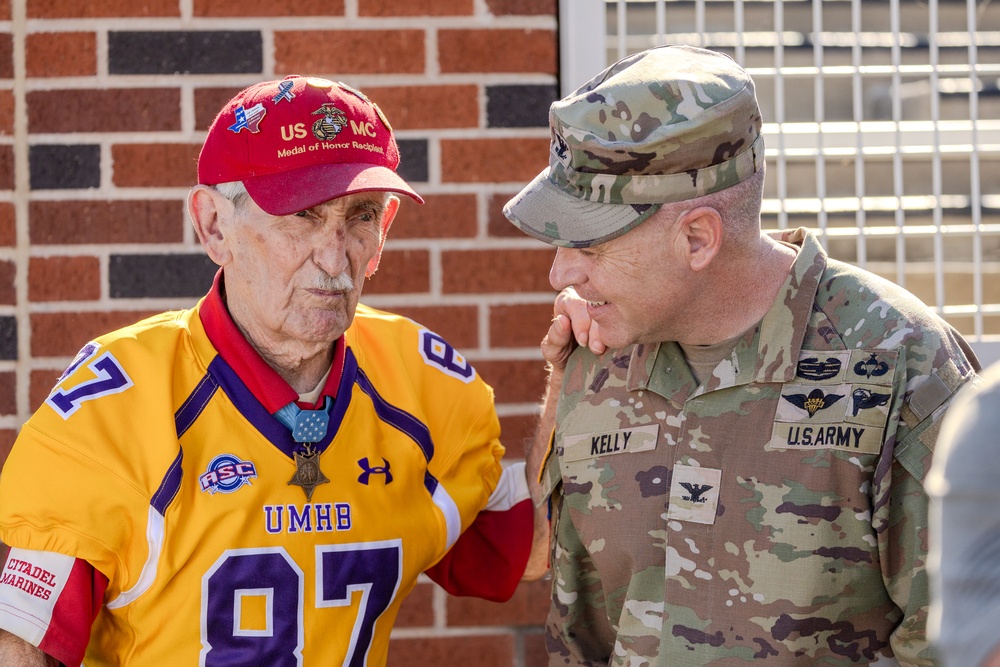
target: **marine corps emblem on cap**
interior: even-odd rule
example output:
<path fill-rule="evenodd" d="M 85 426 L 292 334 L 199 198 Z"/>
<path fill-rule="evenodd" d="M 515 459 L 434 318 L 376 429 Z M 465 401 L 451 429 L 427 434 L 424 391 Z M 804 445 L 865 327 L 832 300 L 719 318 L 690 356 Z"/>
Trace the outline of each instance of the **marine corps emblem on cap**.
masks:
<path fill-rule="evenodd" d="M 641 52 L 613 64 L 581 88 L 550 106 L 550 165 L 504 207 L 504 213 L 519 229 L 554 246 L 589 247 L 622 235 L 652 215 L 661 204 L 697 198 L 738 184 L 758 171 L 765 161 L 760 117 L 752 80 L 730 57 L 716 52 L 687 46 L 664 46 Z"/>

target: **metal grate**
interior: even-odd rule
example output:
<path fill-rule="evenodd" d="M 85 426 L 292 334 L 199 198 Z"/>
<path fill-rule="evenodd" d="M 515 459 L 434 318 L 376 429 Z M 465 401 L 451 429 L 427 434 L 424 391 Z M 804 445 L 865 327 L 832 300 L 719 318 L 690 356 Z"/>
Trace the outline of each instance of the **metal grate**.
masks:
<path fill-rule="evenodd" d="M 831 256 L 858 264 L 904 286 L 933 307 L 990 356 L 1000 357 L 1000 3 L 947 0 L 564 0 L 560 5 L 564 92 L 569 92 L 609 63 L 657 44 L 685 43 L 727 52 L 754 77 L 763 117 L 769 172 L 763 222 L 768 229 L 804 225 L 818 230 Z M 599 33 L 606 47 L 603 53 L 592 47 Z"/>

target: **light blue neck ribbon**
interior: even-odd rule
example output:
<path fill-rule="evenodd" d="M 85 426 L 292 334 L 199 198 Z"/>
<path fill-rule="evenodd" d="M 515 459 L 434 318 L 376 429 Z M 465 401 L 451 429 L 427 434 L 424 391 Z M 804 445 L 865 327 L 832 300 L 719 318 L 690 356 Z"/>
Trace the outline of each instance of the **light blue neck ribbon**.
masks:
<path fill-rule="evenodd" d="M 329 412 L 333 402 L 331 396 L 326 396 L 323 408 L 315 410 L 302 410 L 294 401 L 276 411 L 273 415 L 292 432 L 293 440 L 299 443 L 314 443 L 323 439 L 327 432 L 330 418 Z"/>

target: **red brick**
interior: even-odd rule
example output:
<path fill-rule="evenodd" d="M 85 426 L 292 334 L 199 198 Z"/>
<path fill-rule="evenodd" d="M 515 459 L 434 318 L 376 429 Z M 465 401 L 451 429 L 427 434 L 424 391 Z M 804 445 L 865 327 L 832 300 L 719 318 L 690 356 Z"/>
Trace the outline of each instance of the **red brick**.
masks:
<path fill-rule="evenodd" d="M 391 639 L 386 667 L 426 667 L 452 665 L 475 665 L 475 667 L 511 667 L 514 659 L 514 635 L 488 635 L 453 637 L 436 637 L 430 636 L 417 638 Z"/>
<path fill-rule="evenodd" d="M 402 305 L 398 307 L 393 306 L 385 308 L 392 312 L 409 318 L 442 336 L 454 347 L 465 353 L 472 349 L 478 347 L 478 309 L 474 306 L 408 306 Z"/>
<path fill-rule="evenodd" d="M 493 237 L 508 238 L 524 238 L 525 234 L 511 223 L 503 213 L 503 207 L 516 193 L 512 192 L 508 194 L 493 194 L 490 198 L 488 205 L 487 231 L 489 236 Z M 543 165 L 539 170 L 544 169 Z"/>
<path fill-rule="evenodd" d="M 513 73 L 531 73 L 557 74 L 557 33 L 553 30 L 493 29 L 445 29 L 439 31 L 438 40 L 440 69 L 444 73 L 496 72 Z"/>
<path fill-rule="evenodd" d="M 392 251 L 388 250 L 383 252 L 379 268 L 375 275 L 367 283 L 363 291 L 369 294 L 418 293 L 428 292 L 430 288 L 430 261 L 429 252 L 422 250 L 408 250 Z"/>
<path fill-rule="evenodd" d="M 522 633 L 524 652 L 524 663 L 525 667 L 547 667 L 549 664 L 549 658 L 546 646 L 544 629 L 543 628 L 536 632 L 528 632 Z"/>
<path fill-rule="evenodd" d="M 541 303 L 542 304 L 502 305 L 490 306 L 489 315 L 490 346 L 494 348 L 523 347 L 537 349 L 550 324 L 553 308 L 551 303 Z"/>
<path fill-rule="evenodd" d="M 218 16 L 235 17 L 239 16 L 254 17 L 262 17 L 279 16 L 283 17 L 302 16 L 342 16 L 344 12 L 344 0 L 283 0 L 279 3 L 272 0 L 241 0 L 237 2 L 233 0 L 194 0 L 193 16 L 203 17 Z"/>
<path fill-rule="evenodd" d="M 123 327 L 152 315 L 156 311 L 108 311 L 86 312 L 72 311 L 74 312 L 36 313 L 31 316 L 32 337 L 30 346 L 32 357 L 67 357 L 75 355 L 84 344 L 100 335 Z"/>
<path fill-rule="evenodd" d="M 497 404 L 510 403 L 536 403 L 544 390 L 547 373 L 543 360 L 508 360 L 500 361 L 478 360 L 475 364 L 476 370 L 487 384 L 493 387 Z"/>
<path fill-rule="evenodd" d="M 16 245 L 16 233 L 15 210 L 13 204 L 0 202 L 0 246 L 10 247 Z"/>
<path fill-rule="evenodd" d="M 383 110 L 395 130 L 478 127 L 479 121 L 479 91 L 476 85 L 427 85 L 423 86 L 368 87 L 363 90 Z"/>
<path fill-rule="evenodd" d="M 536 250 L 514 249 L 492 250 L 455 250 L 442 252 L 443 292 L 447 294 L 456 293 L 530 292 L 553 292 L 548 280 L 548 273 L 555 252 L 543 246 Z"/>
<path fill-rule="evenodd" d="M 13 190 L 14 186 L 14 153 L 13 146 L 7 145 L 5 146 L 0 146 L 0 190 Z"/>
<path fill-rule="evenodd" d="M 183 241 L 184 223 L 184 201 L 156 200 L 122 200 L 118 201 L 34 201 L 29 204 L 29 235 L 31 244 L 70 244 L 153 243 L 174 243 Z"/>
<path fill-rule="evenodd" d="M 48 369 L 46 370 L 32 370 L 30 374 L 29 393 L 29 408 L 32 413 L 38 410 L 56 384 L 63 370 L 56 370 Z"/>
<path fill-rule="evenodd" d="M 12 261 L 4 261 L 0 263 L 0 304 L 8 305 L 12 305 L 16 304 L 15 278 L 16 272 L 16 264 Z"/>
<path fill-rule="evenodd" d="M 180 15 L 179 4 L 176 0 L 27 0 L 27 18 L 90 18 L 107 17 L 111 18 L 126 17 L 164 17 Z"/>
<path fill-rule="evenodd" d="M 32 33 L 27 35 L 25 43 L 26 55 L 26 69 L 28 77 L 92 76 L 96 74 L 97 63 L 96 46 L 96 34 L 92 32 L 51 32 L 49 33 Z"/>
<path fill-rule="evenodd" d="M 7 458 L 16 438 L 17 432 L 12 429 L 4 429 L 0 431 L 0 469 L 2 469 L 3 465 Z M 5 562 L 7 549 L 4 545 L 0 544 L 0 561 Z"/>
<path fill-rule="evenodd" d="M 535 433 L 537 425 L 537 415 L 513 415 L 500 418 L 501 430 L 501 441 L 506 449 L 505 460 L 524 460 L 527 449 Z M 538 388 L 538 402 L 540 402 L 543 387 Z"/>
<path fill-rule="evenodd" d="M 432 583 L 418 583 L 413 590 L 405 599 L 401 605 L 394 627 L 414 627 L 433 626 L 435 621 L 433 603 L 434 592 L 437 586 Z"/>
<path fill-rule="evenodd" d="M 11 5 L 10 0 L 0 0 L 0 20 L 11 20 Z"/>
<path fill-rule="evenodd" d="M 14 99 L 13 92 L 9 90 L 0 91 L 0 135 L 13 135 L 14 106 Z"/>
<path fill-rule="evenodd" d="M 171 143 L 169 144 L 117 144 L 112 146 L 113 182 L 117 187 L 188 187 L 197 183 L 197 160 L 202 144 L 191 144 Z"/>
<path fill-rule="evenodd" d="M 117 88 L 105 89 L 42 90 L 27 92 L 26 97 L 28 109 L 29 133 L 180 131 L 180 91 L 175 88 Z"/>
<path fill-rule="evenodd" d="M 403 73 L 423 73 L 425 69 L 425 34 L 423 30 L 346 30 L 342 31 L 310 31 L 274 32 L 275 72 L 280 75 L 300 73 L 370 73 L 374 74 Z"/>
<path fill-rule="evenodd" d="M 424 195 L 425 204 L 421 205 L 406 197 L 401 197 L 401 208 L 390 229 L 389 234 L 390 244 L 392 239 L 435 238 L 474 238 L 477 233 L 477 211 L 475 195 L 469 194 Z"/>
<path fill-rule="evenodd" d="M 16 400 L 16 373 L 12 371 L 0 373 L 0 415 L 16 415 L 17 411 Z M 5 453 L 0 444 L 0 464 Z M 0 434 L 0 442 L 4 439 Z M 0 431 L 1 435 L 5 431 Z"/>
<path fill-rule="evenodd" d="M 100 264 L 98 258 L 91 256 L 74 256 L 70 257 L 32 257 L 29 262 L 29 301 L 34 302 L 57 301 L 75 301 L 96 300 L 100 298 L 101 289 L 100 276 Z"/>
<path fill-rule="evenodd" d="M 482 626 L 517 626 L 536 625 L 544 623 L 549 608 L 552 582 L 541 580 L 530 583 L 523 583 L 518 586 L 513 597 L 505 603 L 497 603 L 470 597 L 447 597 L 447 615 L 449 627 Z"/>
<path fill-rule="evenodd" d="M 494 139 L 441 139 L 441 158 L 442 178 L 443 182 L 511 182 L 526 183 L 532 180 L 547 164 L 549 141 L 542 138 L 498 138 Z"/>
<path fill-rule="evenodd" d="M 9 33 L 4 33 L 0 35 L 0 78 L 5 79 L 12 79 L 14 74 L 13 63 L 13 36 Z"/>
<path fill-rule="evenodd" d="M 242 88 L 236 87 L 213 88 L 197 88 L 194 92 L 195 121 L 196 129 L 200 131 L 207 131 L 219 112 Z"/>
<path fill-rule="evenodd" d="M 546 15 L 557 16 L 557 0 L 487 0 L 487 5 L 491 14 L 495 16 L 512 15 Z"/>
<path fill-rule="evenodd" d="M 474 8 L 473 0 L 359 0 L 358 12 L 360 16 L 392 17 L 397 16 L 448 16 L 469 15 L 473 14 Z"/>

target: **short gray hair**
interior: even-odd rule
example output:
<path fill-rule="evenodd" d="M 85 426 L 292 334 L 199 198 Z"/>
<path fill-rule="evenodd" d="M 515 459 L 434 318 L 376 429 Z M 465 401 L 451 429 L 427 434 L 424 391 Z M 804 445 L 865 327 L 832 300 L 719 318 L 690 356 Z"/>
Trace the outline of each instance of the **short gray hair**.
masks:
<path fill-rule="evenodd" d="M 213 185 L 212 187 L 233 204 L 235 209 L 239 210 L 249 196 L 245 186 L 242 181 L 233 181 L 229 182 L 224 182 Z"/>

